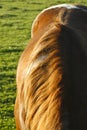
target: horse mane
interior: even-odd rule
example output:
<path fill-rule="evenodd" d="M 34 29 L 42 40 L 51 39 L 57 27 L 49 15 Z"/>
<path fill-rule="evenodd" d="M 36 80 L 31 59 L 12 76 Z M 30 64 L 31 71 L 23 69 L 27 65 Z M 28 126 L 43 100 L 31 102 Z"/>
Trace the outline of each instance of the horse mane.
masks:
<path fill-rule="evenodd" d="M 62 70 L 60 52 L 58 42 L 58 37 L 60 33 L 61 29 L 60 25 L 59 27 L 54 26 L 56 27 L 53 27 L 44 34 L 37 42 L 38 43 L 34 43 L 34 47 L 29 57 L 30 57 L 28 63 L 26 73 L 24 76 L 24 79 L 23 79 L 20 87 L 20 89 L 18 85 L 18 98 L 17 100 L 22 98 L 23 99 L 20 104 L 23 105 L 23 112 L 21 112 L 21 123 L 20 121 L 21 128 L 28 130 L 28 129 L 37 130 L 44 130 L 48 129 L 53 130 L 59 130 L 61 126 L 60 117 L 60 113 L 62 88 L 61 81 L 62 83 Z M 22 57 L 26 57 L 25 52 L 23 56 L 22 54 Z M 24 123 L 24 127 L 23 125 Z"/>

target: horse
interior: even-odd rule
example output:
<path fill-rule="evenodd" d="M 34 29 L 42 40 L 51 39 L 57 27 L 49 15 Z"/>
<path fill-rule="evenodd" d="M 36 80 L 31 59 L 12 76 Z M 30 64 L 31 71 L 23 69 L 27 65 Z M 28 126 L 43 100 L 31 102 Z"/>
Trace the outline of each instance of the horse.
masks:
<path fill-rule="evenodd" d="M 32 25 L 31 32 L 31 39 L 29 43 L 23 52 L 18 63 L 16 80 L 17 84 L 17 94 L 15 104 L 14 112 L 17 130 L 78 130 L 87 129 L 87 6 L 79 5 L 63 4 L 52 6 L 43 10 L 35 19 Z"/>

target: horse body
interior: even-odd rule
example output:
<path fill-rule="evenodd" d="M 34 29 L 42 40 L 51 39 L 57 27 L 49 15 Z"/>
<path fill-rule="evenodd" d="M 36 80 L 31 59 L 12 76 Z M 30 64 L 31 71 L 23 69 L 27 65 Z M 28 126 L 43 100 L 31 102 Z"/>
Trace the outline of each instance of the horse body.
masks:
<path fill-rule="evenodd" d="M 17 72 L 17 94 L 15 106 L 15 113 L 16 125 L 18 130 L 74 130 L 78 130 L 87 129 L 87 123 L 86 125 L 87 119 L 87 69 L 86 71 L 87 65 L 87 7 L 78 5 L 77 6 L 73 5 L 68 5 L 64 4 L 62 5 L 54 6 L 46 9 L 39 14 L 36 18 L 32 25 L 31 36 L 32 37 L 30 42 L 24 51 L 19 61 Z"/>

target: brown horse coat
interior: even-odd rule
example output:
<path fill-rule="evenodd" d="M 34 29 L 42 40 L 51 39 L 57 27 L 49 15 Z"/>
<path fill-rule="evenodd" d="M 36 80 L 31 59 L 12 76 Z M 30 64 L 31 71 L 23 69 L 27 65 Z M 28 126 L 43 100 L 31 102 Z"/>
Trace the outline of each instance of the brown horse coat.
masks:
<path fill-rule="evenodd" d="M 32 26 L 31 35 L 32 37 L 30 42 L 24 51 L 20 58 L 17 70 L 17 95 L 15 105 L 15 115 L 16 125 L 18 130 L 82 130 L 87 129 L 87 7 L 78 5 L 78 6 L 63 4 L 62 5 L 54 6 L 46 9 L 39 14 L 36 18 Z"/>

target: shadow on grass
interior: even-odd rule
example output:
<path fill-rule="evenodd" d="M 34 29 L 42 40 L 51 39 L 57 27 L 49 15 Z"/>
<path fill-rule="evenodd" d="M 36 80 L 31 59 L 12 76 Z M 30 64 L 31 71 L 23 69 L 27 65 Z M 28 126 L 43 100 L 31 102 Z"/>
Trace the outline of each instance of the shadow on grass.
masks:
<path fill-rule="evenodd" d="M 0 16 L 0 18 L 8 18 L 17 17 L 17 15 L 13 14 L 4 14 Z"/>
<path fill-rule="evenodd" d="M 16 7 L 12 7 L 8 10 L 10 11 L 19 10 L 21 8 Z"/>
<path fill-rule="evenodd" d="M 12 80 L 13 78 L 14 80 L 15 76 L 14 74 L 6 73 L 0 73 L 0 80 L 7 79 L 8 79 L 8 77 Z"/>
<path fill-rule="evenodd" d="M 23 12 L 29 12 L 27 11 L 31 12 L 32 10 L 32 12 L 39 11 L 43 11 L 40 9 L 22 9 Z"/>
<path fill-rule="evenodd" d="M 4 27 L 7 26 L 7 27 L 11 27 L 15 25 L 12 23 L 6 23 L 1 25 Z"/>
<path fill-rule="evenodd" d="M 43 3 L 41 2 L 33 2 L 29 1 L 31 2 L 27 2 L 27 4 L 32 4 L 43 5 Z"/>
<path fill-rule="evenodd" d="M 0 9 L 3 8 L 2 4 L 1 6 L 0 4 Z"/>
<path fill-rule="evenodd" d="M 13 48 L 11 49 L 1 49 L 2 54 L 3 53 L 7 53 L 18 52 L 18 53 L 23 51 L 23 48 L 18 49 L 20 48 Z"/>

